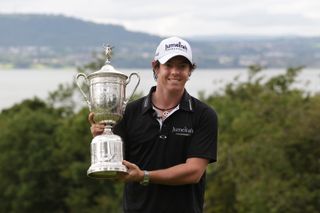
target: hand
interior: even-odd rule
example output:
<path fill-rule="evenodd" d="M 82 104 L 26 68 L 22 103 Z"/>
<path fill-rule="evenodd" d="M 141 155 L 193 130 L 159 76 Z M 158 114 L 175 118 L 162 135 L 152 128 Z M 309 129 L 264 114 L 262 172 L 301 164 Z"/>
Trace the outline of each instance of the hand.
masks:
<path fill-rule="evenodd" d="M 93 136 L 94 137 L 103 133 L 106 124 L 104 123 L 96 123 L 94 120 L 94 114 L 95 113 L 91 112 L 88 117 L 88 119 L 91 125 L 90 129 Z"/>
<path fill-rule="evenodd" d="M 136 165 L 125 160 L 122 161 L 122 162 L 128 169 L 128 173 L 118 173 L 116 178 L 124 182 L 138 182 L 142 181 L 144 176 L 144 172 Z"/>

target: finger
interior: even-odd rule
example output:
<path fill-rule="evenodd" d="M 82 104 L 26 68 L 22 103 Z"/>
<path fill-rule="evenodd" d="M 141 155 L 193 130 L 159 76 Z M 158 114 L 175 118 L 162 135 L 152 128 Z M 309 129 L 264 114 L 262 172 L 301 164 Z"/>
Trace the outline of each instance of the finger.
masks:
<path fill-rule="evenodd" d="M 125 160 L 123 160 L 122 163 L 124 165 L 129 168 L 129 167 L 131 163 Z"/>
<path fill-rule="evenodd" d="M 125 165 L 128 169 L 129 170 L 130 170 L 138 168 L 138 166 L 134 164 L 129 162 L 129 161 L 124 160 L 122 161 L 123 165 Z"/>
<path fill-rule="evenodd" d="M 90 127 L 92 127 L 96 129 L 101 129 L 101 130 L 105 129 L 105 124 L 101 123 L 96 123 L 98 124 L 94 124 Z"/>
<path fill-rule="evenodd" d="M 94 113 L 92 112 L 90 112 L 88 117 L 88 121 L 89 121 L 91 125 L 95 124 L 94 117 Z"/>
<path fill-rule="evenodd" d="M 90 131 L 94 133 L 102 131 L 102 128 L 96 125 L 93 125 L 89 128 L 92 130 Z"/>
<path fill-rule="evenodd" d="M 92 125 L 91 125 L 90 129 L 92 134 L 94 137 L 102 133 L 103 133 L 103 132 L 105 128 L 105 126 L 100 124 L 94 124 Z"/>

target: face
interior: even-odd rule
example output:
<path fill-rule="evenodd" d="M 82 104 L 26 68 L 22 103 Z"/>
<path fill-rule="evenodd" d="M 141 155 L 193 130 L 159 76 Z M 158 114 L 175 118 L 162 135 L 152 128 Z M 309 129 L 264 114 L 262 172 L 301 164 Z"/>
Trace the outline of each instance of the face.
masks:
<path fill-rule="evenodd" d="M 184 90 L 185 83 L 186 83 L 191 73 L 191 69 L 189 61 L 184 57 L 182 56 L 176 56 L 167 61 L 165 64 L 160 64 L 160 66 L 155 70 L 157 77 L 157 86 L 160 88 L 168 90 L 173 92 L 176 91 L 180 91 L 180 92 Z"/>

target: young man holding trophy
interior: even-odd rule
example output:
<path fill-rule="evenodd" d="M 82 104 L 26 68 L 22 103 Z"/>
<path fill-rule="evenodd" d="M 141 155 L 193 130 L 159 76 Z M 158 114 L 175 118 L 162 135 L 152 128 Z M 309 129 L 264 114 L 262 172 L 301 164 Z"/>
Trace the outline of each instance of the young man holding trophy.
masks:
<path fill-rule="evenodd" d="M 122 138 L 124 146 L 124 159 L 122 163 L 126 166 L 128 172 L 119 172 L 117 178 L 125 183 L 123 202 L 124 212 L 198 212 L 203 212 L 205 184 L 205 172 L 208 164 L 217 161 L 217 133 L 218 125 L 216 112 L 210 107 L 188 94 L 185 89 L 185 85 L 195 67 L 192 57 L 192 51 L 188 42 L 178 37 L 170 37 L 162 41 L 157 48 L 152 66 L 157 85 L 151 89 L 148 95 L 127 104 L 123 117 L 113 128 L 113 132 Z M 106 125 L 94 121 L 94 113 L 89 113 L 89 119 L 91 126 L 91 131 L 94 137 L 103 133 Z"/>

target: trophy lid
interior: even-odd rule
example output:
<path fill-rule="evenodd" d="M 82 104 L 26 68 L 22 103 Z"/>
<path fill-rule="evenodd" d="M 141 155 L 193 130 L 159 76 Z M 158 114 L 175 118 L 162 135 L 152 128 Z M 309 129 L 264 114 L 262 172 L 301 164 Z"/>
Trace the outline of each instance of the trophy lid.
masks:
<path fill-rule="evenodd" d="M 88 78 L 91 78 L 97 76 L 102 77 L 109 76 L 118 76 L 126 79 L 128 78 L 125 74 L 121 72 L 116 70 L 111 64 L 112 50 L 114 48 L 109 45 L 104 45 L 105 49 L 106 59 L 105 65 L 99 70 L 89 75 Z"/>

